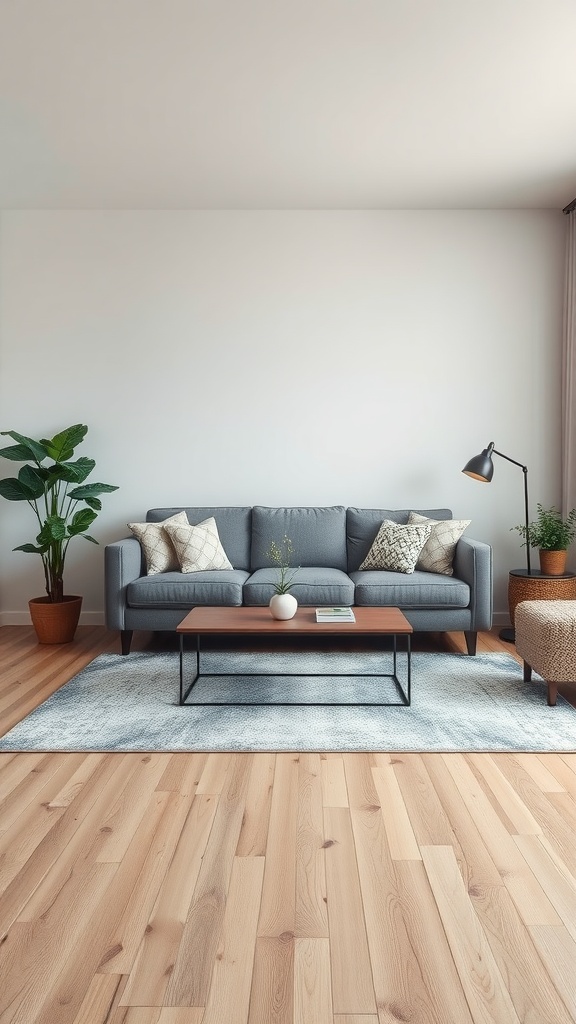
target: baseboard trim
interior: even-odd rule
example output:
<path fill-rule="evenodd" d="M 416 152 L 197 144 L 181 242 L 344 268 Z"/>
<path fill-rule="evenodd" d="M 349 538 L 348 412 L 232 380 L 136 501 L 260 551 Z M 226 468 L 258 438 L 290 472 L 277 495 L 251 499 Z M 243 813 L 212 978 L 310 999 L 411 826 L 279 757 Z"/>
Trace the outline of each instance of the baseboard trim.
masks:
<path fill-rule="evenodd" d="M 493 615 L 493 627 L 503 628 L 510 627 L 511 624 L 509 614 L 508 612 L 495 612 Z"/>

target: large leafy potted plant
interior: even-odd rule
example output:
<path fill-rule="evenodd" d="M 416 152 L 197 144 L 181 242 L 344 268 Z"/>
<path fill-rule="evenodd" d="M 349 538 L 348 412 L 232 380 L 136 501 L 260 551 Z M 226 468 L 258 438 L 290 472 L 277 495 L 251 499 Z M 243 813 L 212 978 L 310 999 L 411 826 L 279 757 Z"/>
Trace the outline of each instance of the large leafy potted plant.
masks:
<path fill-rule="evenodd" d="M 84 424 L 75 424 L 56 434 L 53 438 L 36 440 L 12 431 L 1 431 L 18 443 L 0 450 L 0 456 L 12 461 L 27 463 L 20 470 L 17 477 L 0 480 L 0 495 L 11 501 L 25 501 L 30 505 L 36 517 L 39 530 L 34 543 L 25 543 L 13 549 L 40 555 L 45 574 L 46 596 L 29 600 L 30 613 L 40 643 L 65 643 L 73 640 L 80 613 L 82 597 L 64 594 L 64 567 L 69 544 L 74 537 L 81 536 L 95 545 L 99 542 L 86 532 L 101 510 L 100 495 L 118 489 L 115 485 L 84 482 L 95 467 L 95 461 L 83 456 L 73 461 L 75 449 L 83 440 L 89 428 Z"/>
<path fill-rule="evenodd" d="M 541 572 L 546 575 L 562 575 L 565 571 L 567 554 L 567 550 L 576 535 L 576 508 L 572 510 L 565 518 L 555 506 L 544 509 L 541 503 L 537 504 L 537 519 L 527 525 L 519 525 L 512 528 L 520 533 L 526 544 L 539 549 L 540 564 Z"/>

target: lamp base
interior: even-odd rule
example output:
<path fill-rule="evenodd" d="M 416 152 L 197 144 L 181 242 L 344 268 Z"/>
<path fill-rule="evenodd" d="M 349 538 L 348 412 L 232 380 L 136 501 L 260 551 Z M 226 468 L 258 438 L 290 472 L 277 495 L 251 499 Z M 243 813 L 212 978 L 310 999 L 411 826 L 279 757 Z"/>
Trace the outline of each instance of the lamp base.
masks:
<path fill-rule="evenodd" d="M 504 628 L 499 633 L 499 637 L 500 639 L 510 643 L 515 643 L 515 630 L 511 628 Z"/>

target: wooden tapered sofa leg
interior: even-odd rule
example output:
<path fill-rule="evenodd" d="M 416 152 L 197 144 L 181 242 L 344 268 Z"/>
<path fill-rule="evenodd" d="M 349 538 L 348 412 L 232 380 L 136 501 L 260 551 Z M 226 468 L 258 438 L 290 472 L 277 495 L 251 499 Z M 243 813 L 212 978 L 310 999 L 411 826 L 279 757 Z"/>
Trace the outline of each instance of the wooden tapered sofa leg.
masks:
<path fill-rule="evenodd" d="M 523 662 L 523 681 L 530 682 L 532 678 L 532 668 L 530 664 L 525 660 Z"/>
<path fill-rule="evenodd" d="M 468 655 L 473 656 L 476 654 L 477 642 L 477 631 L 465 631 L 465 636 L 467 651 Z"/>
<path fill-rule="evenodd" d="M 122 655 L 128 655 L 130 651 L 133 634 L 133 630 L 121 630 L 121 651 Z"/>

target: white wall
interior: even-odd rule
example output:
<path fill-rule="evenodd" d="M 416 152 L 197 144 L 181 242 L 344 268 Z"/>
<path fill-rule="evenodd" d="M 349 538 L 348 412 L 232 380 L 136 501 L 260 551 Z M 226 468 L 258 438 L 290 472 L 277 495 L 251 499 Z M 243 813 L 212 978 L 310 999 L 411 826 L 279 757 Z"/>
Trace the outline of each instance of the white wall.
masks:
<path fill-rule="evenodd" d="M 143 518 L 148 507 L 181 504 L 348 504 L 383 507 L 451 507 L 456 516 L 473 519 L 468 534 L 494 544 L 497 623 L 506 619 L 507 570 L 524 564 L 524 551 L 511 527 L 523 518 L 522 471 L 497 458 L 493 483 L 485 487 L 460 474 L 464 463 L 493 439 L 500 450 L 529 465 L 532 504 L 559 501 L 560 351 L 565 220 L 555 211 L 111 211 L 4 212 L 1 223 L 0 428 L 45 437 L 78 420 L 90 426 L 80 452 L 97 460 L 93 479 L 120 484 L 120 490 L 104 498 L 104 510 L 92 529 L 101 547 L 77 540 L 68 553 L 67 591 L 84 594 L 84 622 L 103 621 L 103 544 L 126 534 L 126 521 Z M 1 623 L 27 622 L 27 599 L 44 591 L 40 559 L 10 549 L 33 538 L 35 529 L 28 505 L 0 502 Z M 11 476 L 19 466 L 0 460 L 1 475 Z"/>

